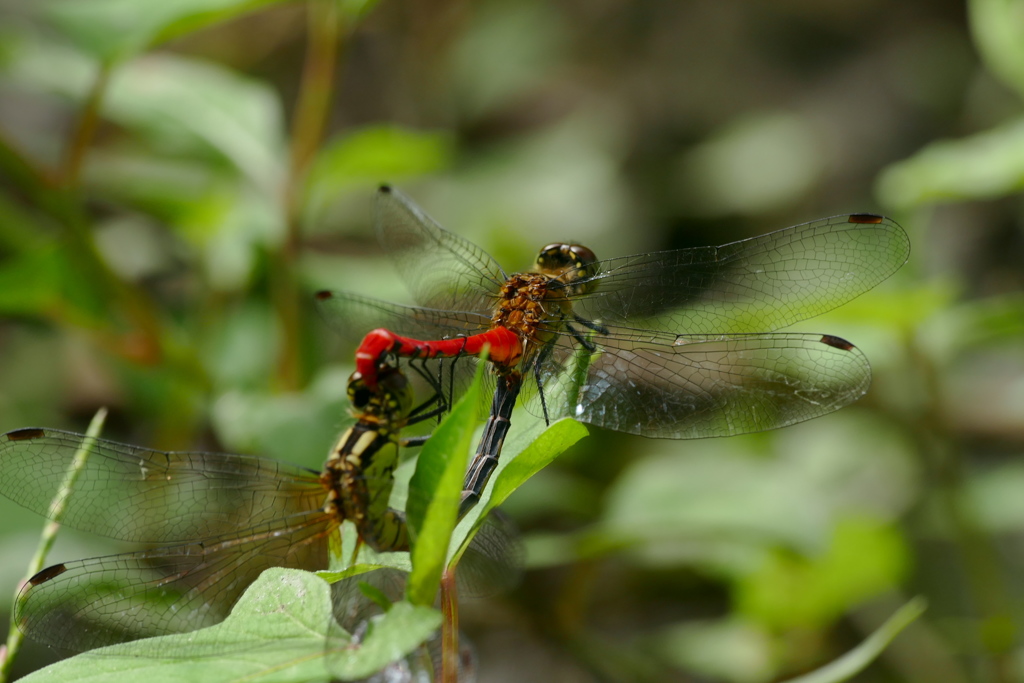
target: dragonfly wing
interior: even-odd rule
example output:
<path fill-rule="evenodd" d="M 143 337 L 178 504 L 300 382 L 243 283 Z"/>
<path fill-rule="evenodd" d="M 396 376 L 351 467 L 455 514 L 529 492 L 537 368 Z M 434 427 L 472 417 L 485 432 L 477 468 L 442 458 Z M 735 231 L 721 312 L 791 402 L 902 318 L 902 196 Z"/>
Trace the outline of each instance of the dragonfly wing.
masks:
<path fill-rule="evenodd" d="M 18 597 L 15 617 L 19 627 L 32 638 L 62 650 L 81 651 L 145 637 L 187 632 L 221 622 L 244 590 L 268 567 L 281 567 L 314 570 L 327 568 L 328 538 L 337 523 L 321 510 L 292 516 L 236 534 L 202 542 L 84 560 L 51 566 L 32 578 Z"/>
<path fill-rule="evenodd" d="M 326 495 L 317 472 L 264 458 L 220 453 L 158 451 L 101 439 L 92 440 L 87 458 L 70 490 L 62 492 L 58 503 L 53 502 L 78 453 L 88 439 L 85 435 L 51 429 L 25 428 L 0 435 L 0 494 L 37 513 L 52 518 L 59 504 L 65 506 L 61 522 L 69 527 L 127 541 L 152 543 L 179 542 L 220 535 L 240 526 L 247 527 L 291 514 L 321 508 Z"/>
<path fill-rule="evenodd" d="M 676 337 L 638 331 L 628 334 L 620 329 L 599 340 L 603 349 L 592 356 L 582 349 L 565 353 L 559 375 L 553 371 L 554 362 L 541 373 L 550 416 L 567 416 L 602 427 L 650 437 L 683 439 L 725 436 L 768 430 L 800 422 L 837 410 L 864 396 L 870 383 L 870 367 L 865 356 L 850 343 L 832 335 L 785 333 L 704 336 L 684 335 Z M 535 400 L 532 411 L 540 414 Z"/>
<path fill-rule="evenodd" d="M 481 523 L 480 527 L 469 543 L 457 566 L 456 577 L 460 597 L 477 599 L 504 593 L 518 584 L 521 579 L 525 560 L 525 549 L 517 527 L 511 519 L 499 509 L 493 509 Z"/>
<path fill-rule="evenodd" d="M 324 290 L 317 293 L 315 297 L 317 309 L 327 324 L 354 348 L 370 330 L 377 328 L 385 328 L 399 335 L 426 340 L 439 340 L 480 333 L 490 328 L 490 314 L 433 309 L 401 305 L 345 292 Z"/>
<path fill-rule="evenodd" d="M 508 278 L 496 261 L 478 246 L 445 230 L 403 194 L 385 185 L 378 191 L 374 218 L 377 236 L 382 246 L 395 263 L 411 294 L 420 305 L 430 308 L 480 312 L 489 315 L 499 288 Z"/>
<path fill-rule="evenodd" d="M 355 632 L 374 616 L 382 613 L 381 605 L 371 600 L 361 588 L 359 584 L 365 584 L 373 588 L 393 603 L 403 598 L 408 576 L 406 571 L 392 567 L 381 567 L 336 582 L 331 585 L 332 606 L 335 619 L 346 631 Z"/>
<path fill-rule="evenodd" d="M 676 333 L 704 335 L 768 332 L 837 308 L 888 278 L 907 261 L 910 247 L 906 232 L 891 219 L 867 214 L 851 214 L 822 219 L 742 241 L 719 246 L 650 253 L 600 261 L 594 292 L 573 298 L 573 311 L 586 319 Z"/>

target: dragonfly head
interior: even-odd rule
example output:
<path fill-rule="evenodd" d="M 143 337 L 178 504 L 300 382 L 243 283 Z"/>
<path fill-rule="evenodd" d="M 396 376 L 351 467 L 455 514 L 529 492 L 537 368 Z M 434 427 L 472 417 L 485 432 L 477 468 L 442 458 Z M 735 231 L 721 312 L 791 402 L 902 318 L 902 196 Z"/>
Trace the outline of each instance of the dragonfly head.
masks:
<path fill-rule="evenodd" d="M 348 398 L 352 404 L 354 414 L 361 419 L 373 417 L 395 420 L 405 417 L 412 409 L 414 397 L 412 387 L 405 376 L 399 369 L 388 366 L 384 366 L 379 369 L 376 390 L 370 389 L 361 373 L 355 372 L 350 376 L 347 389 Z"/>
<path fill-rule="evenodd" d="M 580 245 L 561 243 L 554 243 L 546 246 L 540 251 L 535 264 L 535 269 L 539 272 L 557 279 L 573 290 L 566 293 L 573 294 L 589 293 L 597 283 L 590 279 L 597 274 L 597 259 L 594 253 L 587 247 Z M 574 287 L 575 283 L 580 283 L 578 287 Z"/>

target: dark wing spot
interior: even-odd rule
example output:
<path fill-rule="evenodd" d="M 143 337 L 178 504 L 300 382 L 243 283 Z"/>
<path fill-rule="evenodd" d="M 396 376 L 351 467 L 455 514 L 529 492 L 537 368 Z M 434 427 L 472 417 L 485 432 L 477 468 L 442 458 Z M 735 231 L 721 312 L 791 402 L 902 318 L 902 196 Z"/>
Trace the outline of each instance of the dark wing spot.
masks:
<path fill-rule="evenodd" d="M 836 336 L 830 335 L 823 335 L 820 341 L 825 344 L 838 349 L 846 351 L 849 351 L 855 348 L 854 345 L 846 340 Z"/>
<path fill-rule="evenodd" d="M 321 290 L 316 292 L 314 296 L 317 300 L 324 300 L 328 299 L 332 297 L 332 292 L 328 290 Z"/>
<path fill-rule="evenodd" d="M 57 564 L 43 569 L 28 580 L 28 585 L 35 586 L 50 580 L 64 573 L 67 569 L 66 564 Z"/>
<path fill-rule="evenodd" d="M 386 184 L 383 184 L 379 186 L 379 191 L 380 193 L 389 194 L 393 191 L 390 185 Z"/>
<path fill-rule="evenodd" d="M 879 224 L 883 222 L 884 218 L 883 216 L 867 213 L 860 213 L 856 214 L 851 214 L 848 219 L 849 223 L 866 224 Z"/>
<path fill-rule="evenodd" d="M 39 428 L 24 428 L 11 431 L 6 434 L 6 437 L 11 441 L 19 441 L 30 440 L 44 437 L 45 433 L 43 429 Z"/>

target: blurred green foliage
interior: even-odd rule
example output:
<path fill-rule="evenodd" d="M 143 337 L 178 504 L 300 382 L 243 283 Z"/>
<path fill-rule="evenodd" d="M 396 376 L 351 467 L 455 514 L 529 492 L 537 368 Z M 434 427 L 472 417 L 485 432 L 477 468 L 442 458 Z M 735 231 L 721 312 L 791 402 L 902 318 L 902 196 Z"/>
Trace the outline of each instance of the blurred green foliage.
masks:
<path fill-rule="evenodd" d="M 912 236 L 912 262 L 895 278 L 844 308 L 800 326 L 852 339 L 872 360 L 875 381 L 869 397 L 838 414 L 769 434 L 680 444 L 595 432 L 516 491 L 504 505 L 524 527 L 531 570 L 521 588 L 480 608 L 465 604 L 461 626 L 477 645 L 481 680 L 771 681 L 811 670 L 864 642 L 910 595 L 925 594 L 931 609 L 856 680 L 950 682 L 1024 680 L 1020 601 L 1024 387 L 1024 134 L 1024 1 L 969 0 L 966 21 L 959 3 L 790 3 L 632 2 L 274 0 L 5 0 L 0 5 L 0 416 L 2 431 L 29 425 L 81 429 L 100 404 L 113 408 L 104 436 L 157 448 L 205 448 L 258 453 L 319 468 L 342 417 L 351 355 L 311 312 L 311 293 L 327 286 L 400 301 L 409 299 L 371 237 L 370 198 L 378 181 L 398 183 L 446 227 L 483 247 L 510 270 L 528 266 L 537 247 L 558 238 L 587 243 L 601 257 L 739 239 L 826 215 L 850 211 L 892 212 Z M 528 457 L 497 476 L 505 496 L 574 438 L 517 413 L 508 441 Z M 0 500 L 5 607 L 41 522 Z M 112 552 L 109 544 L 68 534 L 59 540 L 53 561 Z M 524 451 L 542 433 L 559 444 Z M 22 672 L 47 658 L 29 651 Z"/>

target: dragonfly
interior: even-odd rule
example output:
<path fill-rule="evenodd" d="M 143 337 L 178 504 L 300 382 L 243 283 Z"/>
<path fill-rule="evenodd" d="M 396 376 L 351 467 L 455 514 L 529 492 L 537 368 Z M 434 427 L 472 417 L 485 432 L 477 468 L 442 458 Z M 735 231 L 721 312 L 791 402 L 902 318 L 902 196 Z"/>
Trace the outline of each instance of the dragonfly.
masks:
<path fill-rule="evenodd" d="M 911 244 L 896 221 L 866 212 L 834 216 L 720 246 L 664 251 L 600 260 L 585 246 L 558 242 L 542 248 L 532 270 L 510 275 L 481 248 L 441 227 L 407 197 L 385 185 L 377 193 L 374 222 L 378 239 L 398 268 L 417 305 L 404 306 L 345 292 L 321 291 L 315 296 L 322 315 L 338 330 L 373 329 L 357 344 L 356 367 L 372 387 L 374 366 L 387 357 L 430 359 L 474 357 L 486 348 L 496 385 L 485 436 L 466 476 L 462 513 L 474 505 L 493 470 L 520 390 L 528 389 L 526 408 L 547 420 L 568 416 L 604 428 L 650 437 L 682 439 L 726 436 L 773 429 L 824 415 L 852 403 L 867 392 L 871 368 L 863 353 L 847 340 L 833 335 L 776 331 L 842 305 L 884 281 L 907 261 Z"/>
<path fill-rule="evenodd" d="M 166 545 L 147 550 L 52 565 L 30 578 L 18 597 L 15 622 L 28 636 L 61 650 L 81 651 L 150 636 L 187 632 L 223 621 L 242 592 L 268 567 L 327 570 L 331 543 L 344 519 L 353 521 L 362 542 L 379 552 L 409 550 L 404 514 L 388 507 L 402 427 L 433 416 L 439 407 L 429 401 L 415 408 L 409 383 L 398 367 L 380 367 L 373 391 L 356 372 L 347 384 L 355 421 L 335 442 L 322 472 L 259 457 L 219 453 L 158 451 L 54 429 L 22 428 L 0 435 L 0 494 L 41 515 L 52 516 L 54 494 L 80 448 L 90 452 L 66 501 L 63 525 L 128 542 Z M 500 553 L 491 536 L 478 551 Z"/>

